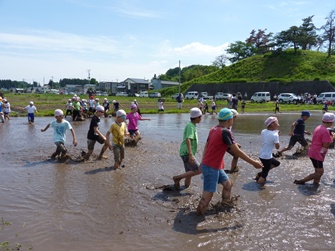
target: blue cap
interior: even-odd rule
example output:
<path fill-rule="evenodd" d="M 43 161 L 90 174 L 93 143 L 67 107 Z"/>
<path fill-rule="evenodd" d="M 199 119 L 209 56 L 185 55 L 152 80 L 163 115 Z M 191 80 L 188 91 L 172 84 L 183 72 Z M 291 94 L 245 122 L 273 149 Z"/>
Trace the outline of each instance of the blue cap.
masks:
<path fill-rule="evenodd" d="M 222 108 L 217 116 L 218 120 L 222 120 L 225 121 L 230 119 L 233 118 L 233 114 L 231 110 L 227 108 Z"/>
<path fill-rule="evenodd" d="M 310 117 L 311 115 L 309 111 L 302 111 L 301 116 L 306 116 Z"/>

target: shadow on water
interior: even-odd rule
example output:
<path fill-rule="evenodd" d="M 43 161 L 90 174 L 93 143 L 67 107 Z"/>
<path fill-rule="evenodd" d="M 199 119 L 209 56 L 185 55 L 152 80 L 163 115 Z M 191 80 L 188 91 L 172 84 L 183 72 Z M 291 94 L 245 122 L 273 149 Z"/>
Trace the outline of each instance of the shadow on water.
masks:
<path fill-rule="evenodd" d="M 86 173 L 84 174 L 96 174 L 102 172 L 109 172 L 117 169 L 114 168 L 114 166 L 110 166 L 112 167 L 107 167 L 99 168 L 84 172 Z"/>
<path fill-rule="evenodd" d="M 175 217 L 173 226 L 173 230 L 184 233 L 188 234 L 195 235 L 206 233 L 226 232 L 227 231 L 236 230 L 243 227 L 242 225 L 237 223 L 237 225 L 218 228 L 201 228 L 203 227 L 198 225 L 203 222 L 205 223 L 205 217 L 197 215 L 196 212 L 192 211 L 191 212 L 189 208 L 182 208 Z"/>
<path fill-rule="evenodd" d="M 316 195 L 321 193 L 320 185 L 308 184 L 304 184 L 306 185 L 298 185 L 298 191 L 302 194 L 306 196 L 311 196 Z"/>
<path fill-rule="evenodd" d="M 248 191 L 252 191 L 257 192 L 261 190 L 262 190 L 262 188 L 259 184 L 254 181 L 253 181 L 243 184 L 242 189 Z"/>
<path fill-rule="evenodd" d="M 330 204 L 331 209 L 331 213 L 335 216 L 335 203 L 331 203 L 333 204 Z"/>
<path fill-rule="evenodd" d="M 175 185 L 162 185 L 164 186 L 160 186 L 153 188 L 156 189 L 163 189 L 152 197 L 152 199 L 157 201 L 158 200 L 165 202 L 173 201 L 175 202 L 177 201 L 178 203 L 178 199 L 173 197 L 180 197 L 191 196 L 192 194 L 188 192 L 181 192 L 186 189 L 183 186 L 179 189 L 177 189 L 173 186 Z"/>

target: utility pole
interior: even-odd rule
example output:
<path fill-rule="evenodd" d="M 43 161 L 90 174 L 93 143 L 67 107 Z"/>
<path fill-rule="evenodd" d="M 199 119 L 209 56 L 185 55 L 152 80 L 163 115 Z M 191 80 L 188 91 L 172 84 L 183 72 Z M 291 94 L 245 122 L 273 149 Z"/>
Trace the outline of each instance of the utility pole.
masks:
<path fill-rule="evenodd" d="M 180 90 L 181 80 L 181 72 L 180 59 L 179 61 L 179 89 L 178 93 L 180 94 Z"/>

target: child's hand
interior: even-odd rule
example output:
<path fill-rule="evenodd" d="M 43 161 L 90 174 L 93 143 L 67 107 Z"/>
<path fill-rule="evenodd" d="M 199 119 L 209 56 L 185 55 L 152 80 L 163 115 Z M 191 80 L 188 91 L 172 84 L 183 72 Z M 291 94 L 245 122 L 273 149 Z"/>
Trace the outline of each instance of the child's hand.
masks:
<path fill-rule="evenodd" d="M 109 145 L 109 150 L 112 151 L 113 150 L 113 146 L 111 145 Z"/>
<path fill-rule="evenodd" d="M 73 140 L 73 145 L 76 146 L 77 146 L 77 141 L 75 140 Z"/>
<path fill-rule="evenodd" d="M 45 130 L 46 129 L 41 129 L 41 132 L 44 132 Z"/>

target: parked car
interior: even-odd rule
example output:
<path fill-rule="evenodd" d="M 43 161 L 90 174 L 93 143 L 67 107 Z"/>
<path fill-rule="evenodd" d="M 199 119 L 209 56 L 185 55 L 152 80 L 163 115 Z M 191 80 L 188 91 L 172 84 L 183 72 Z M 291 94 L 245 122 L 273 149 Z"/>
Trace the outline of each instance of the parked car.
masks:
<path fill-rule="evenodd" d="M 335 92 L 324 92 L 320 94 L 319 95 L 316 99 L 317 103 L 323 103 L 325 101 L 335 102 Z"/>
<path fill-rule="evenodd" d="M 176 100 L 176 99 L 179 95 L 179 93 L 176 93 L 174 94 L 170 97 L 174 100 Z"/>
<path fill-rule="evenodd" d="M 232 94 L 228 93 L 218 92 L 215 94 L 215 100 L 228 100 L 231 96 L 232 98 Z"/>
<path fill-rule="evenodd" d="M 190 91 L 186 93 L 185 98 L 186 100 L 193 99 L 197 99 L 198 97 L 198 92 L 196 91 Z"/>
<path fill-rule="evenodd" d="M 270 101 L 271 95 L 270 97 L 270 92 L 256 92 L 256 94 L 255 92 L 251 98 L 251 102 L 257 102 L 261 103 Z"/>
<path fill-rule="evenodd" d="M 139 95 L 139 97 L 148 97 L 149 95 L 148 96 L 148 91 L 141 91 Z"/>
<path fill-rule="evenodd" d="M 201 97 L 205 99 L 213 99 L 213 96 L 211 96 L 207 93 L 209 92 L 201 92 L 200 94 L 200 98 Z"/>
<path fill-rule="evenodd" d="M 296 104 L 301 102 L 302 101 L 300 97 L 299 97 L 293 93 L 280 93 L 277 98 L 279 103 L 294 103 Z"/>
<path fill-rule="evenodd" d="M 139 97 L 139 94 L 137 93 L 131 93 L 127 96 L 132 97 Z"/>
<path fill-rule="evenodd" d="M 116 96 L 119 96 L 128 97 L 128 93 L 124 92 L 118 92 L 117 91 Z"/>
<path fill-rule="evenodd" d="M 149 96 L 151 98 L 160 98 L 161 97 L 161 93 L 157 92 L 152 92 L 154 93 L 150 93 Z"/>

